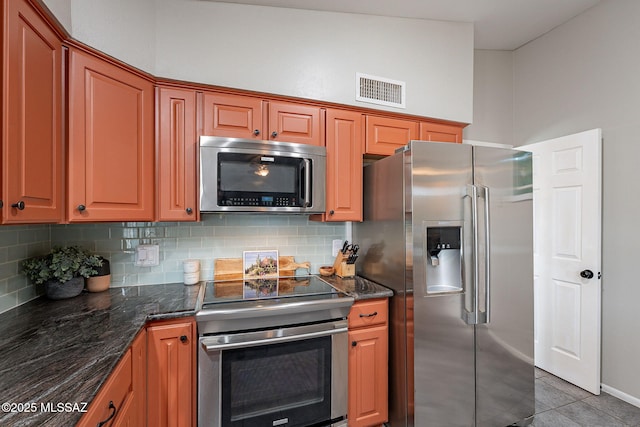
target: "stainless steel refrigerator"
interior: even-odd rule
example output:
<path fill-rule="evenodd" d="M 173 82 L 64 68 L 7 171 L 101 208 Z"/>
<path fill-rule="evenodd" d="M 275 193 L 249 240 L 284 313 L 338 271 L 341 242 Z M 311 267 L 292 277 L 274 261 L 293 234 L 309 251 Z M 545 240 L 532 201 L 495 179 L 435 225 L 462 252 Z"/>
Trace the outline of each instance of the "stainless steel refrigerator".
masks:
<path fill-rule="evenodd" d="M 358 274 L 395 290 L 390 305 L 389 421 L 391 426 L 442 427 L 495 427 L 530 424 L 534 413 L 532 167 L 530 152 L 435 142 L 412 141 L 400 152 L 364 167 L 364 221 L 353 225 L 353 240 L 361 245 Z"/>

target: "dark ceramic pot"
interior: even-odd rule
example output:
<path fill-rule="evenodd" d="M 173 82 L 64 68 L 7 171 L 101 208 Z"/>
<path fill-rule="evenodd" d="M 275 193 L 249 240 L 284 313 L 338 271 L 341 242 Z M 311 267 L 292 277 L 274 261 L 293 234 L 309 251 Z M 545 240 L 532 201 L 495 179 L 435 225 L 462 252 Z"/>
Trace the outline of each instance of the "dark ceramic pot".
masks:
<path fill-rule="evenodd" d="M 74 297 L 80 294 L 84 287 L 84 277 L 75 277 L 64 283 L 57 281 L 48 281 L 44 283 L 45 295 L 49 298 L 55 300 L 65 299 Z"/>

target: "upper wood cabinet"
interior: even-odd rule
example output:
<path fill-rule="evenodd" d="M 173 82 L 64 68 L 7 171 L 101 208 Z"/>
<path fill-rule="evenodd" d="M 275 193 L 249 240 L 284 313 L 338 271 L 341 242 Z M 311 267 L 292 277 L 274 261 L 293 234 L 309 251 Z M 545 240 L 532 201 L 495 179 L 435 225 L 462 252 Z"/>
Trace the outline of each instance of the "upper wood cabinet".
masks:
<path fill-rule="evenodd" d="M 363 181 L 362 125 L 363 117 L 360 113 L 343 110 L 330 109 L 326 110 L 326 144 L 327 156 L 326 179 L 326 213 L 319 218 L 326 221 L 362 221 L 363 214 L 362 209 Z M 318 219 L 317 215 L 312 219 Z"/>
<path fill-rule="evenodd" d="M 236 138 L 253 139 L 269 139 L 264 134 L 262 129 L 263 115 L 263 102 L 261 99 L 248 96 L 223 94 L 206 92 L 203 95 L 203 131 L 204 135 L 217 136 L 224 136 Z"/>
<path fill-rule="evenodd" d="M 207 135 L 262 140 L 274 140 L 324 146 L 324 122 L 321 108 L 292 102 L 268 100 L 250 96 L 209 92 L 204 92 L 203 97 L 203 133 Z"/>
<path fill-rule="evenodd" d="M 409 141 L 418 139 L 419 133 L 419 124 L 417 121 L 395 118 L 367 115 L 366 120 L 365 152 L 366 154 L 387 156 L 393 154 L 397 148 L 405 146 Z"/>
<path fill-rule="evenodd" d="M 68 209 L 69 222 L 86 221 L 152 221 L 154 217 L 154 119 L 153 84 L 146 79 L 106 60 L 75 48 L 70 48 L 69 88 Z"/>
<path fill-rule="evenodd" d="M 320 146 L 325 146 L 324 129 L 324 123 L 323 110 L 317 107 L 291 102 L 273 101 L 269 101 L 269 139 L 281 141 L 301 143 Z"/>
<path fill-rule="evenodd" d="M 435 141 L 457 143 L 462 143 L 462 126 L 451 125 L 438 123 L 420 122 L 420 140 L 429 141 Z"/>
<path fill-rule="evenodd" d="M 158 211 L 157 220 L 162 221 L 195 221 L 197 217 L 197 148 L 196 91 L 158 87 L 156 95 L 157 161 L 157 192 Z"/>
<path fill-rule="evenodd" d="M 63 71 L 63 51 L 61 41 L 47 22 L 24 0 L 3 1 L 3 17 L 2 126 L 2 223 L 49 223 L 62 221 L 64 216 L 63 191 L 63 147 L 62 126 L 63 108 L 62 93 Z"/>
<path fill-rule="evenodd" d="M 150 325 L 147 330 L 148 334 L 148 355 L 147 420 L 149 426 L 168 427 L 187 427 L 196 425 L 196 327 L 194 319 L 180 319 Z"/>

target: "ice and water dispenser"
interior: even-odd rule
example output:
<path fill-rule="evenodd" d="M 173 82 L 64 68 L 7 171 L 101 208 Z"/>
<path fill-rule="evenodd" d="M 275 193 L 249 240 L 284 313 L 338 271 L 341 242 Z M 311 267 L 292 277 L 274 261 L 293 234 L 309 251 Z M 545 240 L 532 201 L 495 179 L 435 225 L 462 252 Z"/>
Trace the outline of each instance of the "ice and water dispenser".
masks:
<path fill-rule="evenodd" d="M 462 278 L 462 251 L 461 247 L 462 237 L 462 226 L 439 226 L 437 227 L 427 227 L 426 232 L 426 287 L 427 294 L 458 292 L 462 291 L 463 287 Z"/>

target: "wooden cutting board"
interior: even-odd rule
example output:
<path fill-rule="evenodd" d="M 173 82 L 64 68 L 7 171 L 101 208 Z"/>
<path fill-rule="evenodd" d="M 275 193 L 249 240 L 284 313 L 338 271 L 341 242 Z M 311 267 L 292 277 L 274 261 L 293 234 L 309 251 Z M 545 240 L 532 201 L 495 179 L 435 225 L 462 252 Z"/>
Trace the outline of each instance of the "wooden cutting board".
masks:
<path fill-rule="evenodd" d="M 243 278 L 243 273 L 242 258 L 218 258 L 214 260 L 214 281 L 237 280 Z M 295 270 L 301 268 L 310 269 L 310 262 L 308 261 L 300 263 L 295 262 L 294 256 L 279 256 L 279 277 L 290 277 L 295 275 Z"/>

